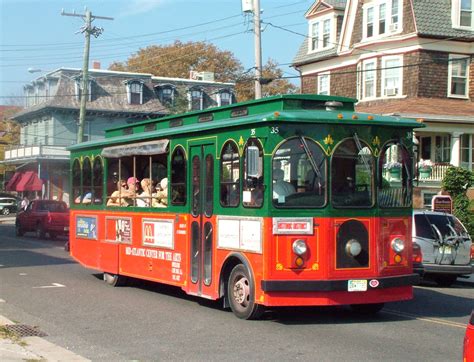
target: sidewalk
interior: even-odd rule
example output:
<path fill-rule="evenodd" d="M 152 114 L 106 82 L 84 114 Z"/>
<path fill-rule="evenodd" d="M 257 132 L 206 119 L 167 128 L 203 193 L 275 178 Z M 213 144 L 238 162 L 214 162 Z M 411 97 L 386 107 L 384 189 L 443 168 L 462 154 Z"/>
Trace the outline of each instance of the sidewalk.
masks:
<path fill-rule="evenodd" d="M 0 360 L 7 361 L 86 361 L 90 361 L 68 350 L 53 344 L 40 337 L 27 337 L 11 339 L 3 336 L 3 331 L 0 335 Z M 10 325 L 14 325 L 15 323 L 0 315 L 0 328 Z"/>

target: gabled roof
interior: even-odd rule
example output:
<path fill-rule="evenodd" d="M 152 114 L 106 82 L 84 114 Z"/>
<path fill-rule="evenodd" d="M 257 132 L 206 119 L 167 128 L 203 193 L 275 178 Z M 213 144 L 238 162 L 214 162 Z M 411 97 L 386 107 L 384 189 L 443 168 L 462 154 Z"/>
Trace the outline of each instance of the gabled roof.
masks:
<path fill-rule="evenodd" d="M 305 17 L 310 17 L 318 13 L 319 12 L 329 9 L 340 10 L 344 10 L 347 2 L 347 0 L 318 0 L 313 4 L 305 14 Z"/>
<path fill-rule="evenodd" d="M 451 16 L 452 8 L 452 0 L 413 0 L 413 8 L 417 27 L 419 35 L 434 37 L 443 37 L 467 39 L 474 40 L 474 31 L 464 30 L 453 28 Z"/>

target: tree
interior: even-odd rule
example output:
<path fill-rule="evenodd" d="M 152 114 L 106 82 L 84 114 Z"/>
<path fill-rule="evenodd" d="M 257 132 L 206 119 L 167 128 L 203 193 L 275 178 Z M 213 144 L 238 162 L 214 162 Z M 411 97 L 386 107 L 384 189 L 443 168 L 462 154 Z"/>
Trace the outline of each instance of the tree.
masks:
<path fill-rule="evenodd" d="M 292 84 L 285 79 L 281 79 L 283 76 L 283 71 L 280 69 L 275 61 L 269 58 L 267 62 L 263 67 L 262 72 L 262 96 L 267 97 L 273 95 L 292 93 L 296 93 L 299 88 Z M 255 94 L 254 75 L 246 73 L 248 74 L 243 75 L 240 82 L 237 82 L 236 89 L 239 101 L 254 99 Z"/>
<path fill-rule="evenodd" d="M 133 54 L 124 62 L 115 62 L 110 65 L 109 70 L 149 73 L 157 76 L 183 78 L 189 78 L 190 70 L 201 72 L 205 71 L 214 72 L 215 80 L 221 82 L 236 82 L 236 96 L 239 101 L 254 99 L 254 87 L 253 74 L 245 72 L 241 63 L 232 52 L 218 49 L 215 45 L 204 42 L 182 42 L 178 40 L 170 45 L 154 45 L 141 49 L 137 53 Z M 286 80 L 278 79 L 265 86 L 263 90 L 265 95 L 281 94 L 296 91 L 296 87 Z M 283 73 L 271 59 L 264 67 L 262 74 L 264 78 L 273 79 L 281 78 Z"/>

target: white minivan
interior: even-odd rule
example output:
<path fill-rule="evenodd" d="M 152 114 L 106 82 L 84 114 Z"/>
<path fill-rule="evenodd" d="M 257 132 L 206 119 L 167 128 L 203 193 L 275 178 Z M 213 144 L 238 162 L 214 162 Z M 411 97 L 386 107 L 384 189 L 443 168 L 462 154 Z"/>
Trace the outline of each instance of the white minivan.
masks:
<path fill-rule="evenodd" d="M 413 219 L 413 242 L 420 246 L 422 254 L 422 267 L 419 271 L 423 278 L 434 280 L 439 286 L 449 286 L 455 282 L 458 276 L 471 274 L 473 270 L 471 263 L 471 258 L 473 257 L 472 242 L 471 238 L 463 225 L 454 215 L 440 212 L 421 210 L 414 210 Z"/>

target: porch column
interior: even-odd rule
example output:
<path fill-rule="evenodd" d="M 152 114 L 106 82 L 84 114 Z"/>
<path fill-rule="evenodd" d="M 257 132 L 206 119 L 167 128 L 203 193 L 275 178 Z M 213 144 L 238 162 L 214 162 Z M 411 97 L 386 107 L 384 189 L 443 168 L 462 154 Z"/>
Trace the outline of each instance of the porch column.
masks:
<path fill-rule="evenodd" d="M 463 134 L 459 132 L 452 132 L 451 135 L 451 159 L 450 163 L 454 166 L 459 166 L 460 164 L 460 136 Z"/>

